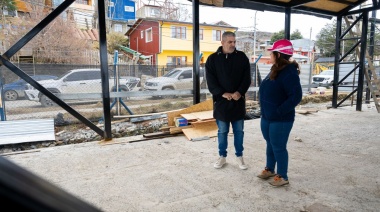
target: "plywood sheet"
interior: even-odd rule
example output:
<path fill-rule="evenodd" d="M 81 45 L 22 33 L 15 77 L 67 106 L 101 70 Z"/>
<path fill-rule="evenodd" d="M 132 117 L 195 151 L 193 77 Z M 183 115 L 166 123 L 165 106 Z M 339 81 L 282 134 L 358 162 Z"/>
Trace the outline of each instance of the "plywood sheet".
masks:
<path fill-rule="evenodd" d="M 192 114 L 196 117 L 197 117 L 198 120 L 202 120 L 213 119 L 213 110 L 208 110 L 210 111 L 193 112 Z"/>
<path fill-rule="evenodd" d="M 209 121 L 207 122 L 202 122 L 198 123 L 192 128 L 182 129 L 183 133 L 184 133 L 188 140 L 194 139 L 207 136 L 210 137 L 216 137 L 217 135 L 218 128 L 215 121 Z"/>
<path fill-rule="evenodd" d="M 190 113 L 186 113 L 188 114 L 180 114 L 182 117 L 188 120 L 196 120 L 197 118 L 194 114 Z"/>
<path fill-rule="evenodd" d="M 196 104 L 182 110 L 170 112 L 167 113 L 168 126 L 174 126 L 174 117 L 178 117 L 181 115 L 179 114 L 184 114 L 188 113 L 204 111 L 213 110 L 213 104 L 212 99 L 210 99 L 197 104 Z"/>

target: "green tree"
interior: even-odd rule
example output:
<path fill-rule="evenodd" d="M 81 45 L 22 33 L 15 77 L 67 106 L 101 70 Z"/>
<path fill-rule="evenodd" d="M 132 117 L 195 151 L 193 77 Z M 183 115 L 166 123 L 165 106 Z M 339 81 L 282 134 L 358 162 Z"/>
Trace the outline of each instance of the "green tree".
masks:
<path fill-rule="evenodd" d="M 11 11 L 15 11 L 17 9 L 16 4 L 14 0 L 0 0 L 0 4 L 2 19 L 4 16 L 4 10 Z"/>
<path fill-rule="evenodd" d="M 283 39 L 285 38 L 285 34 L 284 30 L 281 30 L 278 32 L 273 33 L 272 38 L 271 36 L 271 41 L 272 43 L 278 40 Z M 296 29 L 296 30 L 292 32 L 290 36 L 290 40 L 302 39 L 303 37 L 298 29 Z"/>
<path fill-rule="evenodd" d="M 317 34 L 316 39 L 316 45 L 321 51 L 322 58 L 323 57 L 330 57 L 335 55 L 335 50 L 336 30 L 336 21 L 334 21 L 334 22 L 330 24 L 326 24 L 324 28 L 322 28 L 320 32 Z"/>
<path fill-rule="evenodd" d="M 4 10 L 11 11 L 15 11 L 17 9 L 16 4 L 14 0 L 0 0 L 0 4 L 1 14 L 2 23 L 4 26 L 6 22 L 5 17 Z"/>
<path fill-rule="evenodd" d="M 291 33 L 290 38 L 292 40 L 303 39 L 303 37 L 301 33 L 297 28 L 296 30 Z"/>

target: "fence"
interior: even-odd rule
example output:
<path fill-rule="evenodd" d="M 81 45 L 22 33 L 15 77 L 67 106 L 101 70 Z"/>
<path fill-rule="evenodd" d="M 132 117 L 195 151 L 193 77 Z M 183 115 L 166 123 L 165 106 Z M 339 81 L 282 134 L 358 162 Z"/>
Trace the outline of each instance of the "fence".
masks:
<path fill-rule="evenodd" d="M 185 107 L 193 104 L 193 92 L 192 77 L 186 80 L 179 81 L 176 85 L 172 87 L 155 91 L 151 90 L 144 90 L 144 84 L 146 79 L 158 77 L 163 75 L 173 68 L 173 66 L 131 65 L 109 65 L 108 67 L 111 73 L 117 68 L 121 77 L 133 77 L 141 79 L 140 83 L 127 92 L 111 92 L 111 108 L 113 115 L 129 115 L 131 111 L 133 114 L 152 113 L 171 110 Z M 87 85 L 92 87 L 82 87 L 75 90 L 74 88 L 84 82 L 70 84 L 65 92 L 56 95 L 75 109 L 82 113 L 89 119 L 97 121 L 102 117 L 102 105 L 101 84 L 99 80 L 96 84 Z M 66 114 L 66 111 L 57 106 L 45 107 L 39 101 L 31 101 L 26 98 L 24 90 L 22 91 L 14 102 L 9 100 L 4 102 L 4 111 L 7 120 L 13 120 L 37 118 L 54 118 L 60 113 Z M 99 66 L 81 65 L 43 64 L 17 64 L 22 70 L 30 75 L 52 75 L 59 76 L 72 69 L 83 68 L 99 68 Z M 259 65 L 257 75 L 255 65 L 251 65 L 252 84 L 247 96 L 251 100 L 257 100 L 257 89 L 260 79 L 265 77 L 269 72 L 271 65 Z M 4 77 L 4 95 L 7 89 L 8 84 L 20 78 L 2 65 L 0 74 Z M 306 91 L 309 83 L 310 65 L 301 65 L 301 83 Z M 207 82 L 201 86 L 202 99 L 211 97 L 207 88 Z M 110 81 L 110 88 L 115 85 Z M 69 119 L 74 119 L 68 114 Z M 21 89 L 26 89 L 25 86 Z"/>

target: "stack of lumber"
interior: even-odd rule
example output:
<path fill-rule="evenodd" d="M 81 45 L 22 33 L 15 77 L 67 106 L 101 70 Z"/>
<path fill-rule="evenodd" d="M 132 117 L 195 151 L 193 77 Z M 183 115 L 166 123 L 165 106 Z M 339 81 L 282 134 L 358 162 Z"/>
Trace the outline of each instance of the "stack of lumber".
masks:
<path fill-rule="evenodd" d="M 201 138 L 208 138 L 217 136 L 217 126 L 214 118 L 213 117 L 213 110 L 212 99 L 200 103 L 181 110 L 169 112 L 167 114 L 168 126 L 161 128 L 161 132 L 155 133 L 156 136 L 161 136 L 166 135 L 171 136 L 177 134 L 184 134 L 188 140 L 192 141 Z M 176 120 L 179 118 L 186 119 L 188 124 L 188 125 L 179 127 L 175 126 Z M 152 136 L 148 134 L 144 136 Z"/>

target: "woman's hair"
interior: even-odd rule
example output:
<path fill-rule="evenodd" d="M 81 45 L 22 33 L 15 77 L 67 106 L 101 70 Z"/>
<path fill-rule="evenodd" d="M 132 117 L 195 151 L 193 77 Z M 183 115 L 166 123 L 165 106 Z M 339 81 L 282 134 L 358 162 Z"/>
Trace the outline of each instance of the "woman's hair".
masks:
<path fill-rule="evenodd" d="M 295 60 L 291 61 L 289 60 L 291 56 L 275 51 L 273 51 L 274 56 L 275 58 L 275 62 L 272 66 L 271 68 L 270 79 L 272 80 L 276 79 L 280 71 L 284 69 L 283 68 L 289 64 L 294 64 L 296 67 L 298 71 L 298 74 L 300 74 L 300 67 L 298 63 Z"/>

